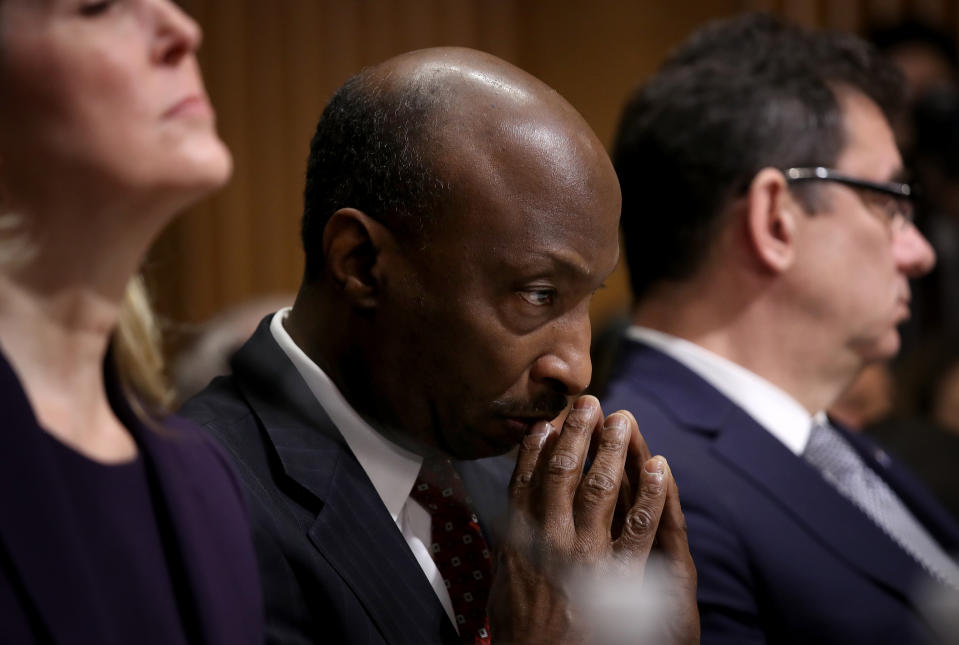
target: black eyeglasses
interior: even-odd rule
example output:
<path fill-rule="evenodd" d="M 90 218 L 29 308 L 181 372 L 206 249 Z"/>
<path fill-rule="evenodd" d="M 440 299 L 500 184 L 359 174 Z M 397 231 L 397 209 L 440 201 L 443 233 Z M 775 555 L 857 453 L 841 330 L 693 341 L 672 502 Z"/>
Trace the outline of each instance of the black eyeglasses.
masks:
<path fill-rule="evenodd" d="M 830 181 L 858 189 L 867 191 L 878 198 L 875 202 L 880 208 L 887 220 L 893 224 L 912 223 L 914 218 L 913 201 L 916 192 L 910 184 L 897 182 L 876 182 L 853 177 L 834 170 L 821 167 L 804 167 L 790 168 L 783 171 L 788 183 L 795 183 L 811 181 Z"/>

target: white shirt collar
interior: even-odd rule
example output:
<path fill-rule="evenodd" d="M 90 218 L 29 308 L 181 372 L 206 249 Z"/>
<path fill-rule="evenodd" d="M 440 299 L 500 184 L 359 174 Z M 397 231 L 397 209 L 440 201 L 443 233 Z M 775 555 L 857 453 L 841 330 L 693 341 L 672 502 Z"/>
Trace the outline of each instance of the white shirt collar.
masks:
<path fill-rule="evenodd" d="M 675 359 L 704 379 L 747 413 L 758 423 L 796 455 L 801 455 L 809 439 L 812 417 L 802 405 L 786 392 L 747 369 L 692 342 L 652 329 L 633 325 L 627 329 L 626 334 L 629 338 L 649 345 Z"/>
<path fill-rule="evenodd" d="M 275 313 L 269 326 L 273 337 L 306 382 L 311 391 L 341 434 L 371 481 L 379 496 L 395 521 L 407 500 L 420 470 L 423 458 L 389 441 L 370 426 L 350 405 L 330 378 L 295 343 L 282 324 L 292 309 L 288 307 Z"/>

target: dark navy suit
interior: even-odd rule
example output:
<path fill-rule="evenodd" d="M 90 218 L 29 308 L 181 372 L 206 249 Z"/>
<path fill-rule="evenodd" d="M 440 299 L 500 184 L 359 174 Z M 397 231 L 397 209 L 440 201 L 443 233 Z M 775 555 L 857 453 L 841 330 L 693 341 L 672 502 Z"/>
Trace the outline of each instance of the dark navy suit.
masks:
<path fill-rule="evenodd" d="M 923 585 L 935 585 L 919 566 L 862 512 L 833 489 L 814 468 L 794 454 L 730 400 L 688 368 L 658 350 L 626 339 L 603 403 L 604 410 L 631 409 L 652 451 L 667 457 L 675 476 L 689 529 L 690 545 L 698 573 L 703 643 L 745 644 L 750 643 L 919 643 L 933 636 L 918 594 Z M 871 468 L 880 474 L 943 547 L 954 554 L 959 546 L 959 527 L 914 478 L 867 439 L 843 431 Z"/>
<path fill-rule="evenodd" d="M 180 411 L 201 424 L 223 443 L 236 461 L 253 516 L 254 535 L 267 606 L 268 641 L 278 643 L 417 643 L 458 642 L 458 636 L 434 591 L 368 477 L 296 369 L 271 335 L 268 316 L 232 361 L 233 375 L 217 379 Z M 511 464 L 505 458 L 456 464 L 472 495 L 482 522 L 503 515 Z"/>
<path fill-rule="evenodd" d="M 124 607 L 106 606 L 95 592 L 107 583 L 85 558 L 76 538 L 86 518 L 73 506 L 53 454 L 15 373 L 0 353 L 0 644 L 44 643 L 109 645 L 118 642 L 112 617 Z M 257 644 L 263 640 L 263 607 L 248 523 L 239 486 L 224 455 L 212 441 L 190 423 L 172 418 L 154 428 L 146 427 L 128 407 L 108 369 L 107 384 L 113 409 L 134 436 L 146 463 L 170 565 L 183 626 L 189 642 L 222 645 Z"/>

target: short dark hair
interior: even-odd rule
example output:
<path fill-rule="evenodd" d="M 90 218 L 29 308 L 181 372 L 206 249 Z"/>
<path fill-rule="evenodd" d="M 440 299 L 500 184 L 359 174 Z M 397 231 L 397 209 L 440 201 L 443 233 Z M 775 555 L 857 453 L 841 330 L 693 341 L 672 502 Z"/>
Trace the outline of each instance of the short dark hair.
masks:
<path fill-rule="evenodd" d="M 743 192 L 757 172 L 765 167 L 832 165 L 844 146 L 842 116 L 836 93 L 837 87 L 851 87 L 873 99 L 890 119 L 900 106 L 901 82 L 898 72 L 867 43 L 851 35 L 807 31 L 764 13 L 752 13 L 711 23 L 695 33 L 668 58 L 654 78 L 637 89 L 625 107 L 614 144 L 613 159 L 621 183 L 623 199 L 622 225 L 633 293 L 638 300 L 660 281 L 689 279 L 698 269 L 709 251 L 727 205 Z"/>
<path fill-rule="evenodd" d="M 402 234 L 422 235 L 428 221 L 447 193 L 447 185 L 439 176 L 430 154 L 431 144 L 435 140 L 436 116 L 444 96 L 442 87 L 428 79 L 399 85 L 375 76 L 371 70 L 364 70 L 341 86 L 324 109 L 311 142 L 307 167 L 301 235 L 305 253 L 305 280 L 310 283 L 323 274 L 323 233 L 328 220 L 339 208 L 354 207 Z"/>

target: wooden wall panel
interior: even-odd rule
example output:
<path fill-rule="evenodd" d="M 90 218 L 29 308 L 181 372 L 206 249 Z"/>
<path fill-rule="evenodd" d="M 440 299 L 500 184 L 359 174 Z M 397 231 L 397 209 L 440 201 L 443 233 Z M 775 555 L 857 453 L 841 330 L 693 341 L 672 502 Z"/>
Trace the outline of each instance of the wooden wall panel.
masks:
<path fill-rule="evenodd" d="M 783 0 L 782 5 L 782 13 L 798 24 L 808 27 L 814 27 L 823 23 L 821 12 L 823 8 L 820 0 Z"/>
<path fill-rule="evenodd" d="M 176 324 L 201 321 L 225 307 L 261 293 L 295 290 L 301 270 L 298 230 L 304 170 L 310 136 L 326 100 L 341 83 L 360 68 L 406 50 L 436 45 L 463 45 L 485 49 L 523 67 L 552 85 L 577 107 L 605 143 L 611 141 L 624 97 L 637 82 L 651 74 L 669 49 L 705 20 L 747 9 L 773 10 L 805 24 L 855 30 L 879 19 L 889 20 L 915 10 L 955 31 L 957 24 L 956 0 L 456 0 L 181 0 L 180 4 L 204 26 L 205 40 L 200 57 L 210 94 L 217 109 L 220 132 L 235 156 L 235 175 L 227 188 L 180 218 L 156 245 L 147 266 L 161 312 Z M 593 313 L 598 323 L 626 308 L 626 282 L 620 272 L 598 298 Z"/>
<path fill-rule="evenodd" d="M 862 19 L 861 7 L 858 2 L 827 2 L 824 8 L 824 26 L 834 29 L 845 31 L 857 31 L 861 29 Z"/>
<path fill-rule="evenodd" d="M 651 2 L 623 2 L 615 0 L 525 0 L 518 5 L 519 51 L 517 63 L 556 89 L 578 109 L 604 143 L 611 144 L 625 98 L 640 81 L 652 73 L 669 50 L 699 24 L 713 17 L 734 13 L 741 8 L 738 0 Z M 626 313 L 628 306 L 628 283 L 623 264 L 607 281 L 607 288 L 598 292 L 591 307 L 594 326 L 598 328 L 608 319 Z"/>
<path fill-rule="evenodd" d="M 864 8 L 867 16 L 872 20 L 880 22 L 893 22 L 900 19 L 905 13 L 906 7 L 912 3 L 907 0 L 866 0 Z"/>
<path fill-rule="evenodd" d="M 516 56 L 516 0 L 292 0 L 267 3 L 256 0 L 181 0 L 180 4 L 203 25 L 206 39 L 199 55 L 209 91 L 218 114 L 219 131 L 234 155 L 234 175 L 228 187 L 181 217 L 156 244 L 146 267 L 162 314 L 175 327 L 201 321 L 227 306 L 261 293 L 295 290 L 303 266 L 298 233 L 305 165 L 312 131 L 327 99 L 342 82 L 363 67 L 407 50 L 438 45 L 461 45 L 481 48 L 511 59 Z"/>

